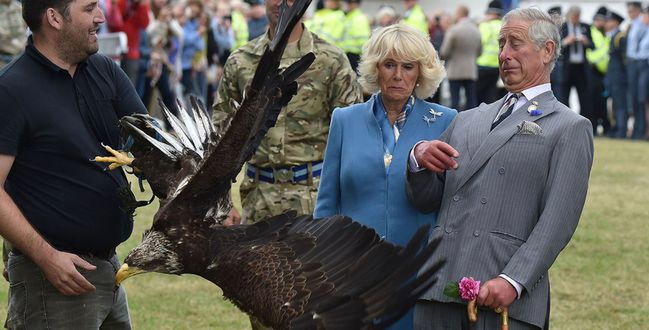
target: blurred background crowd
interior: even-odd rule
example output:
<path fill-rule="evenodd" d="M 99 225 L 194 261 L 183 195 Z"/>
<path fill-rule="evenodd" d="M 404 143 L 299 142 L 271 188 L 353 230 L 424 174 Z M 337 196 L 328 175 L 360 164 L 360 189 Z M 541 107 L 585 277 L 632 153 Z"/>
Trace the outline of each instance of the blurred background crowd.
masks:
<path fill-rule="evenodd" d="M 175 111 L 175 101 L 193 93 L 210 106 L 213 102 L 223 67 L 231 51 L 266 32 L 268 22 L 264 0 L 98 0 L 107 18 L 100 35 L 100 51 L 118 61 L 133 83 L 142 99 L 152 113 L 159 111 L 155 100 L 160 98 L 170 110 Z M 562 55 L 553 72 L 552 87 L 557 98 L 591 120 L 596 135 L 620 138 L 649 139 L 647 129 L 649 115 L 649 9 L 640 2 L 615 3 L 609 8 L 604 6 L 584 11 L 577 5 L 543 3 L 543 7 L 564 21 L 562 28 Z M 460 110 L 471 108 L 482 102 L 490 103 L 504 95 L 498 72 L 498 33 L 501 23 L 500 18 L 513 7 L 531 5 L 523 2 L 504 0 L 482 1 L 480 10 L 476 10 L 475 0 L 466 5 L 456 3 L 425 10 L 418 0 L 391 1 L 388 5 L 373 1 L 371 6 L 363 6 L 360 0 L 320 0 L 313 3 L 305 18 L 307 28 L 344 51 L 355 70 L 364 44 L 374 29 L 400 22 L 413 26 L 428 36 L 446 66 L 447 78 L 432 101 Z M 21 17 L 20 0 L 0 0 L 0 66 L 8 63 L 23 50 L 28 33 Z"/>

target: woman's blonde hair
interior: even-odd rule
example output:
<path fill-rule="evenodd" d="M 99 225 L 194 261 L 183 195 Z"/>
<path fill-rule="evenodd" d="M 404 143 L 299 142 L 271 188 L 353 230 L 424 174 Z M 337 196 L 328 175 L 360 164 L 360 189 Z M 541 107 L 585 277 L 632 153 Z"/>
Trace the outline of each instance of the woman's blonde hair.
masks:
<path fill-rule="evenodd" d="M 368 42 L 364 45 L 359 66 L 360 82 L 366 92 L 373 93 L 380 90 L 378 79 L 378 65 L 389 58 L 404 62 L 418 62 L 420 70 L 414 93 L 417 98 L 424 99 L 434 94 L 446 73 L 444 67 L 431 43 L 421 32 L 403 24 L 394 24 L 374 31 Z"/>

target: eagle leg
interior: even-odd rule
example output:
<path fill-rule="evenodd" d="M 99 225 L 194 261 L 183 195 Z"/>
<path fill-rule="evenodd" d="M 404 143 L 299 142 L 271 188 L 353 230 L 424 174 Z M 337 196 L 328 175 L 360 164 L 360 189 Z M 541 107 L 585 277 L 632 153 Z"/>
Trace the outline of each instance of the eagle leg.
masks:
<path fill-rule="evenodd" d="M 96 162 L 111 163 L 108 167 L 109 170 L 113 170 L 125 165 L 131 165 L 134 159 L 128 156 L 126 152 L 120 151 L 115 150 L 109 146 L 102 143 L 102 145 L 109 153 L 114 156 L 106 156 L 108 157 L 101 156 L 97 156 L 92 160 Z"/>

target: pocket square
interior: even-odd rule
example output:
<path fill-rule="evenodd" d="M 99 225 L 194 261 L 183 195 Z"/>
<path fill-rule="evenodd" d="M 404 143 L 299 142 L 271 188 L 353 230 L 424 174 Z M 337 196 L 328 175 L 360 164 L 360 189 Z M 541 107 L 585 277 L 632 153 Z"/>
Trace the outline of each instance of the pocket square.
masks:
<path fill-rule="evenodd" d="M 543 131 L 541 127 L 537 124 L 535 122 L 527 121 L 523 121 L 522 123 L 518 125 L 518 129 L 517 134 L 530 135 L 541 135 Z"/>

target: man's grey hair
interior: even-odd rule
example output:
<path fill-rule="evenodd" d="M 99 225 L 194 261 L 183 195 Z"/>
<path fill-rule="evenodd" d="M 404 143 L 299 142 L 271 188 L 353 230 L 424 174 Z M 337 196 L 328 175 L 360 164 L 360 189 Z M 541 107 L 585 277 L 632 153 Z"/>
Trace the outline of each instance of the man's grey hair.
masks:
<path fill-rule="evenodd" d="M 533 42 L 540 48 L 544 47 L 545 42 L 549 40 L 553 41 L 555 45 L 555 51 L 550 64 L 550 72 L 552 71 L 557 60 L 561 53 L 560 31 L 561 19 L 559 15 L 551 15 L 537 8 L 517 8 L 508 12 L 502 19 L 504 26 L 509 20 L 516 19 L 520 19 L 529 22 L 529 26 L 528 35 Z"/>
<path fill-rule="evenodd" d="M 570 6 L 566 14 L 567 16 L 572 15 L 578 15 L 578 17 L 581 13 L 581 9 L 579 6 L 573 5 L 574 6 Z"/>

